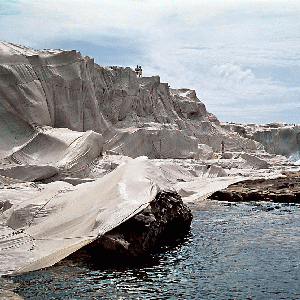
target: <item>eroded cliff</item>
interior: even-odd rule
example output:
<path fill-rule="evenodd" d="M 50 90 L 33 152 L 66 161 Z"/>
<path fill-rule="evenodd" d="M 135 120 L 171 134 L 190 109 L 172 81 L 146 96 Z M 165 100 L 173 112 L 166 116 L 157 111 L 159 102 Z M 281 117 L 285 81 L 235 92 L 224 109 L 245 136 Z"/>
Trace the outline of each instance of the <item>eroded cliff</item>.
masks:
<path fill-rule="evenodd" d="M 52 50 L 37 50 L 0 41 L 0 112 L 3 119 L 9 118 L 12 123 L 19 123 L 18 127 L 26 129 L 27 139 L 23 136 L 17 139 L 15 135 L 20 135 L 18 128 L 3 135 L 10 136 L 13 141 L 18 140 L 18 148 L 27 142 L 37 126 L 50 126 L 56 128 L 67 128 L 73 131 L 82 132 L 90 130 L 103 135 L 104 140 L 103 149 L 133 157 L 145 155 L 151 158 L 177 158 L 198 157 L 202 155 L 198 145 L 205 144 L 209 146 L 215 151 L 220 151 L 221 140 L 225 141 L 227 149 L 238 150 L 247 149 L 251 151 L 263 148 L 260 144 L 223 129 L 215 116 L 207 112 L 205 106 L 196 96 L 195 91 L 184 89 L 172 89 L 165 83 L 161 83 L 159 76 L 138 78 L 132 69 L 120 67 L 103 67 L 96 64 L 91 58 L 82 56 L 78 51 Z M 11 141 L 0 144 L 1 158 L 6 156 L 5 149 L 13 149 Z M 3 121 L 1 125 L 7 131 L 7 122 Z"/>
<path fill-rule="evenodd" d="M 255 124 L 224 123 L 220 123 L 222 127 L 230 131 L 235 132 L 246 138 L 251 139 L 257 141 L 263 145 L 266 151 L 270 153 L 276 154 L 283 155 L 288 157 L 292 155 L 300 152 L 300 126 L 295 124 L 277 123 L 272 123 L 263 125 Z"/>

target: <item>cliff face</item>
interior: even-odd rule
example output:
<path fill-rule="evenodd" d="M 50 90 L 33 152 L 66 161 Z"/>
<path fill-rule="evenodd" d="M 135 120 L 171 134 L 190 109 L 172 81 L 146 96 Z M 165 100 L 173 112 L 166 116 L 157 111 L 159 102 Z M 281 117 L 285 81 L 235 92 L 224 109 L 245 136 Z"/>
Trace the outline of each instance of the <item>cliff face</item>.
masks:
<path fill-rule="evenodd" d="M 75 51 L 52 50 L 42 51 L 35 50 L 2 42 L 0 45 L 0 59 L 1 71 L 0 75 L 1 93 L 1 102 L 3 109 L 7 110 L 19 116 L 29 124 L 46 125 L 58 128 L 65 127 L 75 131 L 82 131 L 93 130 L 97 132 L 104 132 L 107 128 L 106 123 L 100 112 L 91 76 L 88 66 L 90 59 L 85 58 Z"/>
<path fill-rule="evenodd" d="M 104 136 L 104 150 L 135 157 L 142 155 L 146 155 L 151 158 L 175 158 L 200 157 L 199 144 L 209 145 L 215 151 L 220 151 L 221 140 L 225 141 L 227 149 L 236 150 L 248 149 L 250 151 L 263 148 L 260 144 L 223 129 L 219 125 L 217 118 L 206 111 L 204 104 L 197 98 L 194 91 L 185 89 L 170 89 L 166 83 L 161 83 L 158 76 L 138 78 L 132 69 L 120 67 L 102 67 L 94 63 L 93 59 L 82 56 L 78 51 L 50 50 L 36 50 L 0 41 L 0 112 L 2 119 L 1 125 L 4 131 L 9 132 L 10 141 L 0 145 L 1 157 L 6 157 L 6 151 L 12 149 L 11 141 L 16 146 L 21 147 L 34 135 L 37 126 L 50 126 L 54 128 L 68 128 L 73 131 L 79 132 L 91 130 Z M 7 128 L 9 123 L 19 124 L 13 132 Z M 22 127 L 23 134 L 19 133 Z"/>
<path fill-rule="evenodd" d="M 267 152 L 275 154 L 283 155 L 288 157 L 293 154 L 300 152 L 300 126 L 295 124 L 275 123 L 265 124 L 267 125 L 249 124 L 227 123 L 222 123 L 221 126 L 226 129 L 237 133 L 246 138 L 254 140 L 260 142 L 264 147 Z"/>
<path fill-rule="evenodd" d="M 161 230 L 170 233 L 175 222 L 181 225 L 180 214 L 190 223 L 189 213 L 178 206 L 178 194 L 187 201 L 206 197 L 210 193 L 240 180 L 240 177 L 212 178 L 228 174 L 220 168 L 224 165 L 233 174 L 237 174 L 238 168 L 248 167 L 244 174 L 257 170 L 256 174 L 262 174 L 260 169 L 272 170 L 266 160 L 280 161 L 265 153 L 260 153 L 260 158 L 249 153 L 263 148 L 260 143 L 221 127 L 216 117 L 208 112 L 194 91 L 186 89 L 172 89 L 157 76 L 146 78 L 138 78 L 132 69 L 119 67 L 101 67 L 88 57 L 83 57 L 78 51 L 50 50 L 36 50 L 0 41 L 0 183 L 2 191 L 0 195 L 0 233 L 2 237 L 0 261 L 0 275 L 15 272 L 26 272 L 50 266 L 141 212 L 137 218 L 152 226 L 147 236 L 142 235 L 139 239 L 144 250 L 148 251 L 148 244 L 143 244 L 144 237 L 153 242 L 157 233 L 161 236 Z M 166 206 L 165 215 L 159 215 L 164 206 L 154 207 L 150 215 L 147 207 L 160 195 L 166 195 L 171 202 L 161 202 Z M 195 159 L 148 160 L 145 156 L 152 158 L 199 158 L 208 159 L 204 162 Z M 221 140 L 225 141 L 225 152 L 222 157 L 213 152 L 221 152 Z M 167 219 L 171 220 L 172 228 L 164 228 Z M 124 240 L 125 246 L 133 239 Z M 103 151 L 110 155 L 101 156 Z"/>

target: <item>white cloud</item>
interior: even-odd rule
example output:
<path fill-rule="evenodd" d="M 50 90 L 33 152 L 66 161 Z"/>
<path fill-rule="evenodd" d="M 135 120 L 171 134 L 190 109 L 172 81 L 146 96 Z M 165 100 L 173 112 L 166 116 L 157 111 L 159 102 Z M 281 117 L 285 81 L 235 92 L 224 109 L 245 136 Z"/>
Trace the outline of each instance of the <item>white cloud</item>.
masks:
<path fill-rule="evenodd" d="M 246 82 L 250 84 L 254 81 L 255 77 L 250 69 L 246 69 L 244 72 L 241 67 L 241 66 L 228 63 L 226 64 L 213 66 L 211 70 L 213 76 L 222 80 L 233 82 L 234 84 L 238 84 Z"/>
<path fill-rule="evenodd" d="M 299 103 L 299 82 L 295 79 L 292 87 L 288 85 L 276 70 L 291 69 L 295 70 L 300 69 L 300 55 L 299 51 L 300 35 L 300 1 L 268 0 L 251 1 L 241 0 L 222 1 L 202 0 L 148 0 L 118 0 L 49 0 L 45 1 L 33 0 L 5 1 L 5 5 L 7 14 L 3 14 L 0 19 L 0 39 L 33 47 L 51 46 L 61 41 L 84 41 L 91 45 L 124 48 L 124 55 L 132 56 L 128 61 L 134 61 L 136 53 L 140 53 L 139 60 L 146 76 L 160 75 L 163 82 L 167 82 L 174 88 L 185 87 L 195 89 L 201 99 L 214 114 L 231 117 L 227 111 L 227 106 L 234 108 L 236 116 L 243 111 L 246 104 L 269 107 L 270 112 L 269 117 L 281 106 L 283 111 L 286 103 Z M 255 117 L 263 119 L 267 116 L 258 108 Z M 85 49 L 83 55 L 89 55 L 89 50 Z M 280 99 L 285 99 L 285 104 L 280 104 Z"/>

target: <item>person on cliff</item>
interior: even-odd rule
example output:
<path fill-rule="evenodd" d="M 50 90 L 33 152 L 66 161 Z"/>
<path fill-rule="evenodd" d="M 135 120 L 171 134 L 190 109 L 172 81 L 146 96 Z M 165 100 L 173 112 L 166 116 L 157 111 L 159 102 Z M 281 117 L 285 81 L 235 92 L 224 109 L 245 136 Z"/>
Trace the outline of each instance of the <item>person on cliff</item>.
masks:
<path fill-rule="evenodd" d="M 138 78 L 139 76 L 139 66 L 137 64 L 137 68 L 136 66 L 135 71 L 137 75 Z"/>
<path fill-rule="evenodd" d="M 137 77 L 142 77 L 142 70 L 141 66 L 136 65 L 138 66 L 135 68 L 135 71 L 137 75 Z"/>
<path fill-rule="evenodd" d="M 224 154 L 225 148 L 225 143 L 222 139 L 221 145 L 221 149 L 223 155 Z"/>

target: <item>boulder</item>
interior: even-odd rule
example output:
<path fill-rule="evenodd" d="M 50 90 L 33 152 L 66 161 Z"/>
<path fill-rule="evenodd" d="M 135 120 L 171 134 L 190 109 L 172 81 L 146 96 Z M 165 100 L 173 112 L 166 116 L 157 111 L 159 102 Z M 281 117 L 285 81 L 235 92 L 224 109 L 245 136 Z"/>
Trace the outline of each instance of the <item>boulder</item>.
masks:
<path fill-rule="evenodd" d="M 192 214 L 189 208 L 183 204 L 181 197 L 176 193 L 164 192 L 158 194 L 154 200 L 141 212 L 104 235 L 83 249 L 91 254 L 93 262 L 97 262 L 101 264 L 123 263 L 127 263 L 132 260 L 142 258 L 164 247 L 173 243 L 188 232 L 192 219 Z M 105 256 L 105 261 L 102 260 Z"/>

